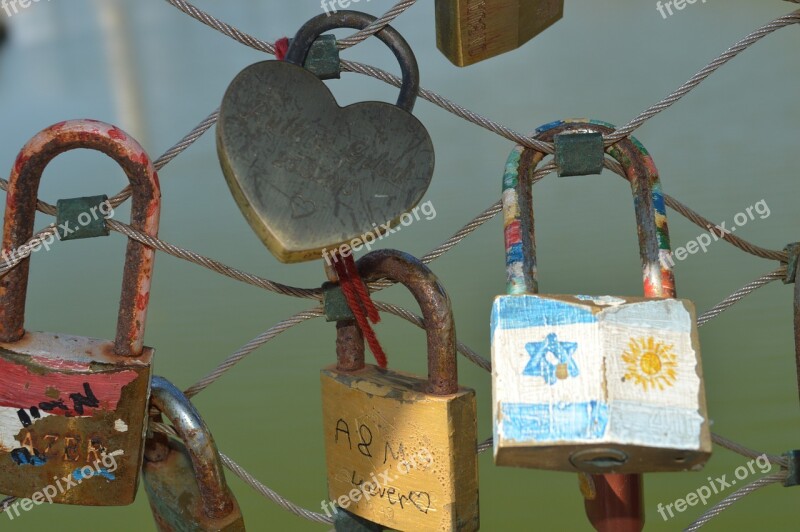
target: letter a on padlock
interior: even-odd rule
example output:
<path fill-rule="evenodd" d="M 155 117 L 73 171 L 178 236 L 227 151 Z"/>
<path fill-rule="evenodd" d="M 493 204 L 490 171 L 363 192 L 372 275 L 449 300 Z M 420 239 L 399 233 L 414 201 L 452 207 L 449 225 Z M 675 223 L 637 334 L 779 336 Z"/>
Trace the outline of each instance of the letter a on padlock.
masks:
<path fill-rule="evenodd" d="M 245 528 L 243 517 L 237 501 L 228 487 L 219 454 L 211 433 L 199 413 L 189 400 L 172 384 L 162 377 L 153 377 L 151 404 L 169 419 L 182 441 L 170 440 L 162 433 L 153 433 L 153 438 L 148 440 L 143 469 L 143 481 L 157 527 L 160 532 L 186 531 L 199 532 L 244 532 Z"/>
<path fill-rule="evenodd" d="M 24 498 L 54 485 L 57 489 L 48 502 L 102 506 L 125 505 L 134 502 L 144 447 L 145 418 L 150 386 L 152 349 L 142 346 L 155 250 L 129 239 L 126 256 L 115 342 L 73 336 L 27 331 L 23 329 L 29 260 L 24 260 L 0 281 L 0 493 Z M 133 199 L 131 223 L 135 229 L 157 237 L 160 208 L 160 190 L 156 171 L 140 144 L 114 126 L 89 120 L 61 122 L 39 133 L 20 152 L 9 181 L 3 236 L 3 251 L 16 250 L 32 236 L 38 189 L 44 169 L 55 156 L 77 148 L 97 150 L 114 159 L 124 170 L 130 182 Z M 87 295 L 87 301 L 98 299 Z"/>
<path fill-rule="evenodd" d="M 492 313 L 493 403 L 495 430 L 494 447 L 496 464 L 593 473 L 634 473 L 701 469 L 711 453 L 711 446 L 694 307 L 689 301 L 674 299 L 674 282 L 668 262 L 669 242 L 663 198 L 655 166 L 643 146 L 633 139 L 622 139 L 607 152 L 623 164 L 633 190 L 646 298 L 539 295 L 536 271 L 535 241 L 530 176 L 545 154 L 518 147 L 511 153 L 504 176 L 503 197 L 509 295 L 496 298 Z M 557 122 L 539 129 L 537 138 L 551 142 L 557 134 L 604 134 L 614 129 L 600 122 Z"/>
<path fill-rule="evenodd" d="M 322 370 L 323 420 L 330 499 L 343 508 L 372 522 L 397 530 L 432 531 L 448 530 L 473 531 L 479 529 L 476 406 L 475 391 L 458 386 L 455 329 L 449 297 L 432 272 L 417 259 L 407 254 L 390 249 L 368 253 L 357 262 L 359 271 L 366 282 L 386 278 L 404 284 L 412 293 L 422 309 L 428 340 L 428 379 L 364 364 L 364 340 L 352 322 L 338 322 L 337 354 L 339 363 Z"/>

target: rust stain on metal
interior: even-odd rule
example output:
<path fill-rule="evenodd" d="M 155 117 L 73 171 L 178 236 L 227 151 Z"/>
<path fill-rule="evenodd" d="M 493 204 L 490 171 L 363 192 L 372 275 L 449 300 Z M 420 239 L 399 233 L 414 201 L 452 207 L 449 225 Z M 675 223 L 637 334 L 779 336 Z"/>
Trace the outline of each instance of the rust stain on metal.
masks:
<path fill-rule="evenodd" d="M 422 311 L 427 334 L 429 379 L 428 392 L 438 395 L 448 395 L 458 392 L 457 372 L 456 337 L 451 300 L 433 272 L 419 260 L 408 254 L 393 250 L 379 250 L 366 255 L 357 262 L 358 271 L 366 283 L 385 278 L 398 282 L 407 287 L 419 304 Z M 349 367 L 353 371 L 363 367 L 363 337 L 353 331 L 356 327 L 346 322 L 337 325 L 337 351 L 340 369 L 347 372 Z M 360 353 L 360 367 L 357 360 Z"/>
<path fill-rule="evenodd" d="M 2 248 L 11 253 L 32 237 L 38 190 L 42 175 L 48 164 L 57 156 L 67 151 L 80 148 L 97 150 L 114 159 L 125 171 L 133 191 L 131 226 L 152 236 L 157 236 L 160 207 L 160 189 L 155 169 L 141 146 L 114 126 L 91 120 L 75 120 L 57 124 L 42 131 L 27 143 L 18 156 L 10 177 L 5 215 Z M 154 250 L 131 240 L 127 249 L 115 350 L 118 355 L 139 356 L 142 352 L 143 327 L 146 315 L 146 307 L 136 307 L 138 297 L 149 293 Z M 0 280 L 0 341 L 12 343 L 23 339 L 25 306 L 30 260 L 26 259 Z"/>

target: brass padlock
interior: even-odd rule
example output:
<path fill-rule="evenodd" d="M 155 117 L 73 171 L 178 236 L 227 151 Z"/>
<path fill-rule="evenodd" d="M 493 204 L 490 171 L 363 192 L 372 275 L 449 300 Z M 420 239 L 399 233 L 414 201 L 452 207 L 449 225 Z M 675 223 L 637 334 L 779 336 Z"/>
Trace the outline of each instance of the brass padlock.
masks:
<path fill-rule="evenodd" d="M 73 336 L 25 331 L 23 327 L 29 266 L 27 258 L 0 280 L 0 493 L 34 499 L 44 495 L 48 502 L 102 506 L 125 505 L 134 502 L 144 447 L 145 416 L 149 394 L 153 349 L 142 346 L 155 250 L 129 239 L 127 250 L 115 342 Z M 54 157 L 66 151 L 81 148 L 97 150 L 111 157 L 123 168 L 130 182 L 133 199 L 131 225 L 140 231 L 157 237 L 160 209 L 160 190 L 157 174 L 147 154 L 136 141 L 114 126 L 91 120 L 61 122 L 37 134 L 20 152 L 10 176 L 3 237 L 3 250 L 12 254 L 32 236 L 38 189 L 43 170 Z"/>
<path fill-rule="evenodd" d="M 157 527 L 160 532 L 199 532 L 204 531 L 245 532 L 244 520 L 238 503 L 227 485 L 219 454 L 210 431 L 197 410 L 181 391 L 165 379 L 157 376 L 152 379 L 152 391 L 151 404 L 169 419 L 182 441 L 171 440 L 161 433 L 152 433 L 152 437 L 148 439 L 143 468 L 143 481 Z"/>
<path fill-rule="evenodd" d="M 455 327 L 449 298 L 433 273 L 417 259 L 400 251 L 382 250 L 367 254 L 357 262 L 359 272 L 366 282 L 386 278 L 403 284 L 410 290 L 421 307 L 427 332 L 429 379 L 425 379 L 409 374 L 365 364 L 363 337 L 353 322 L 338 322 L 337 353 L 338 363 L 322 370 L 323 422 L 331 505 L 336 512 L 336 506 L 391 529 L 420 531 L 447 530 L 471 531 L 479 529 L 476 408 L 475 391 L 458 386 Z"/>
<path fill-rule="evenodd" d="M 633 139 L 624 139 L 606 150 L 624 167 L 633 191 L 646 298 L 627 297 L 539 294 L 536 264 L 534 225 L 530 178 L 544 154 L 519 146 L 510 155 L 503 180 L 503 189 L 508 295 L 495 298 L 491 319 L 493 372 L 494 440 L 495 462 L 500 465 L 595 473 L 634 473 L 701 469 L 711 454 L 711 443 L 695 311 L 691 301 L 674 299 L 674 279 L 668 259 L 670 247 L 663 196 L 656 167 L 643 146 Z M 575 135 L 601 136 L 615 130 L 610 125 L 595 121 L 558 121 L 537 129 L 537 139 L 570 149 L 576 148 Z M 582 167 L 584 161 L 571 161 L 570 153 L 564 154 L 562 168 Z M 602 165 L 603 142 L 596 144 Z"/>
<path fill-rule="evenodd" d="M 438 49 L 454 64 L 463 67 L 513 50 L 521 46 L 562 18 L 564 7 L 564 0 L 436 0 L 435 5 Z"/>

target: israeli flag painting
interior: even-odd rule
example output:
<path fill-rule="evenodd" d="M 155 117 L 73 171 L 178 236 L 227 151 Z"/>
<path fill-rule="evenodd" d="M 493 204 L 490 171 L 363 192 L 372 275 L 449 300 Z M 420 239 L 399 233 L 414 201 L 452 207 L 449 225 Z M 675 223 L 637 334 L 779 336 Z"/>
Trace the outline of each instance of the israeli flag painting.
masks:
<path fill-rule="evenodd" d="M 637 449 L 647 456 L 668 456 L 663 464 L 652 470 L 675 470 L 683 467 L 679 462 L 694 453 L 699 460 L 711 450 L 693 305 L 685 300 L 575 296 L 548 296 L 524 294 L 497 297 L 494 303 L 491 323 L 495 460 L 504 449 L 540 448 L 548 456 L 545 468 L 570 470 L 569 454 L 601 443 L 603 448 L 625 449 L 624 453 L 633 464 Z"/>
<path fill-rule="evenodd" d="M 540 442 L 570 440 L 593 441 L 605 434 L 608 418 L 608 407 L 603 400 L 602 380 L 591 377 L 602 374 L 603 360 L 599 354 L 600 340 L 596 315 L 585 308 L 558 301 L 523 295 L 497 298 L 492 315 L 492 344 L 496 418 L 502 421 L 497 428 L 505 440 L 519 441 L 535 440 Z"/>

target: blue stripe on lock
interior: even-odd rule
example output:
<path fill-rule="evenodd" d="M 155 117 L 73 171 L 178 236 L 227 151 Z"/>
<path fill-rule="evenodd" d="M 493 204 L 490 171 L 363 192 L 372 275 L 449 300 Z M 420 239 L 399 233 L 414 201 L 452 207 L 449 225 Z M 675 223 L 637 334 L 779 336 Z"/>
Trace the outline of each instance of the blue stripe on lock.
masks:
<path fill-rule="evenodd" d="M 501 403 L 502 434 L 505 440 L 524 442 L 536 441 L 541 442 L 572 440 L 597 440 L 605 434 L 608 423 L 608 404 L 596 401 L 567 404 L 541 404 Z"/>
<path fill-rule="evenodd" d="M 592 323 L 597 322 L 596 316 L 589 310 L 582 307 L 548 299 L 544 299 L 534 295 L 521 295 L 517 296 L 502 296 L 496 299 L 493 306 L 491 320 L 491 331 L 493 336 L 497 328 L 504 329 L 516 329 L 532 327 L 553 326 L 558 326 L 582 323 Z"/>

